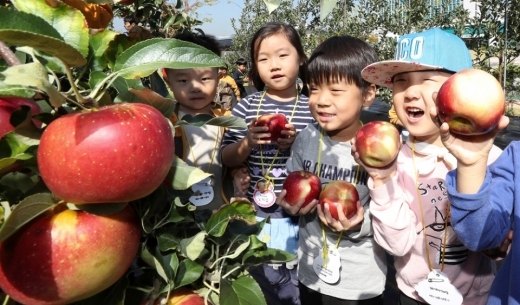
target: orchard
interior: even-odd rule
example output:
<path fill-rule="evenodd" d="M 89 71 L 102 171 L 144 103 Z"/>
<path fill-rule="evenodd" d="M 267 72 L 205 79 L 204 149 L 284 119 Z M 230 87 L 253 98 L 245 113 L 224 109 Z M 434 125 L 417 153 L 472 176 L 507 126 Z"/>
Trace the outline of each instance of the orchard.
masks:
<path fill-rule="evenodd" d="M 267 304 L 259 286 L 248 272 L 249 268 L 266 262 L 279 263 L 295 259 L 291 254 L 267 247 L 257 236 L 265 222 L 257 222 L 255 210 L 249 202 L 240 200 L 224 205 L 205 222 L 195 222 L 194 207 L 188 200 L 194 194 L 190 187 L 211 175 L 175 157 L 173 136 L 177 127 L 187 124 L 245 128 L 245 122 L 232 117 L 186 116 L 173 125 L 168 119 L 174 110 L 173 98 L 160 96 L 148 87 L 149 76 L 161 68 L 173 69 L 223 66 L 222 59 L 202 47 L 167 37 L 138 41 L 106 28 L 114 15 L 123 16 L 143 9 L 162 19 L 163 27 L 176 26 L 167 33 L 190 29 L 196 22 L 184 16 L 179 7 L 164 3 L 154 6 L 151 0 L 128 1 L 78 0 L 10 0 L 7 6 L 0 6 L 0 230 L 0 289 L 4 304 L 224 304 Z M 168 14 L 160 13 L 168 5 Z"/>

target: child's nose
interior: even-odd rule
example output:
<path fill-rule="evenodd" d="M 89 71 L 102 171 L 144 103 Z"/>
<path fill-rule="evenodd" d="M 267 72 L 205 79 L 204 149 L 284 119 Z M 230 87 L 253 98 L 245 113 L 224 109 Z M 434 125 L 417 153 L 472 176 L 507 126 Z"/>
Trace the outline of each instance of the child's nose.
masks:
<path fill-rule="evenodd" d="M 408 100 L 414 100 L 419 98 L 420 96 L 420 86 L 418 85 L 412 84 L 406 89 L 404 97 Z"/>

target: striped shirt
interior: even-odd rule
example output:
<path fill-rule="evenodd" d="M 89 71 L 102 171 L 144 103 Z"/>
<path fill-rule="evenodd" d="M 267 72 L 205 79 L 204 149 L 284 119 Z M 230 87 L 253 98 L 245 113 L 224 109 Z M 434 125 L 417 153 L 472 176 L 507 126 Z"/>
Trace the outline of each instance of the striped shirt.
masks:
<path fill-rule="evenodd" d="M 277 101 L 266 95 L 262 98 L 263 92 L 256 92 L 242 99 L 235 107 L 232 112 L 233 116 L 244 118 L 248 127 L 252 120 L 264 114 L 281 113 L 285 115 L 298 133 L 302 130 L 310 123 L 315 122 L 310 112 L 308 102 L 308 97 L 299 94 L 298 103 L 294 108 L 296 99 L 286 102 Z M 253 192 L 258 181 L 265 179 L 261 171 L 269 169 L 269 177 L 273 178 L 274 185 L 274 189 L 276 196 L 282 189 L 283 183 L 287 175 L 286 170 L 286 162 L 290 155 L 290 149 L 284 150 L 279 150 L 277 155 L 278 146 L 273 144 L 259 146 L 253 149 L 247 159 L 247 165 L 251 179 L 251 183 L 246 196 L 253 202 Z M 263 208 L 255 204 L 258 217 L 265 217 L 269 215 L 273 218 L 284 218 L 289 216 L 282 208 L 275 204 L 268 208 Z M 247 135 L 247 129 L 228 129 L 224 137 L 222 148 L 230 144 L 238 142 Z"/>

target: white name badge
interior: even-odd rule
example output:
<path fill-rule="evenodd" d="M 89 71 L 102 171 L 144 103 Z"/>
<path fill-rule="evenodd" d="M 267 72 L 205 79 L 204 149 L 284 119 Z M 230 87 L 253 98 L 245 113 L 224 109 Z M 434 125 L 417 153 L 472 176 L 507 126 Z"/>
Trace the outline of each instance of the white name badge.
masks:
<path fill-rule="evenodd" d="M 329 251 L 326 260 L 326 265 L 323 256 L 323 249 L 320 249 L 318 257 L 315 258 L 313 264 L 313 268 L 317 276 L 323 281 L 329 284 L 334 284 L 338 282 L 340 278 L 341 261 L 339 251 L 334 248 L 329 248 L 328 251 Z"/>
<path fill-rule="evenodd" d="M 434 270 L 429 273 L 427 278 L 414 287 L 418 293 L 428 304 L 435 305 L 459 305 L 463 303 L 463 298 L 460 292 L 453 286 L 448 278 L 444 273 L 439 270 Z"/>
<path fill-rule="evenodd" d="M 189 199 L 192 204 L 196 206 L 203 206 L 209 204 L 214 198 L 214 191 L 212 185 L 213 185 L 212 181 L 210 177 L 209 177 L 191 186 L 191 188 L 194 193 Z"/>
<path fill-rule="evenodd" d="M 273 184 L 269 181 L 262 179 L 257 182 L 255 186 L 255 190 L 253 194 L 253 201 L 259 206 L 263 208 L 267 208 L 273 206 L 276 200 L 276 196 L 274 192 L 274 188 Z"/>

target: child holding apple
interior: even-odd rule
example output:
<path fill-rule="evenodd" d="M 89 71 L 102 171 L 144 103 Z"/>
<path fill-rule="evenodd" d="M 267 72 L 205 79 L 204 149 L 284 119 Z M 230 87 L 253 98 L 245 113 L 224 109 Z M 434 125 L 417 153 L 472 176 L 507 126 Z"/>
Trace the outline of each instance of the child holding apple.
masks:
<path fill-rule="evenodd" d="M 231 171 L 221 163 L 220 146 L 223 140 L 224 128 L 216 126 L 206 125 L 200 127 L 189 125 L 183 125 L 175 129 L 175 154 L 188 164 L 197 167 L 213 176 L 197 183 L 191 187 L 195 194 L 190 198 L 190 202 L 197 207 L 195 214 L 197 220 L 203 221 L 208 219 L 211 215 L 212 211 L 218 209 L 232 197 L 234 192 L 233 179 L 238 188 L 247 188 L 249 178 L 246 172 L 241 170 Z M 218 80 L 218 68 L 194 68 L 190 69 L 166 69 L 162 71 L 166 82 L 172 91 L 176 101 L 173 113 L 169 119 L 174 124 L 185 115 L 194 115 L 205 114 L 217 117 L 230 115 L 230 111 L 223 109 L 213 109 L 212 103 L 216 95 Z M 218 41 L 213 37 L 202 34 L 184 33 L 175 37 L 177 39 L 194 43 L 206 48 L 220 56 L 220 47 Z"/>
<path fill-rule="evenodd" d="M 253 35 L 250 56 L 253 64 L 249 72 L 249 78 L 259 91 L 243 98 L 233 109 L 232 115 L 245 119 L 249 129 L 230 129 L 226 132 L 222 148 L 222 160 L 225 165 L 233 167 L 247 164 L 251 181 L 247 196 L 255 205 L 258 219 L 262 220 L 270 215 L 270 223 L 265 224 L 259 238 L 265 242 L 269 247 L 284 250 L 291 253 L 296 253 L 298 245 L 298 219 L 289 215 L 275 203 L 276 195 L 281 191 L 283 182 L 287 174 L 285 164 L 290 154 L 290 149 L 297 133 L 313 121 L 308 108 L 308 98 L 297 91 L 296 83 L 298 76 L 304 77 L 307 59 L 297 32 L 293 27 L 282 23 L 271 22 L 264 25 Z M 273 304 L 300 304 L 295 262 L 291 262 L 280 266 L 264 265 L 256 269 L 253 274 L 261 286 L 267 299 L 271 299 Z M 282 127 L 281 138 L 270 140 L 269 126 L 257 126 L 256 122 L 260 116 L 277 113 L 285 115 L 289 123 Z"/>
<path fill-rule="evenodd" d="M 395 60 L 377 62 L 366 67 L 362 73 L 363 78 L 378 85 L 393 88 L 393 104 L 399 120 L 410 134 L 394 162 L 383 168 L 374 168 L 362 163 L 358 153 L 354 150 L 354 156 L 370 175 L 368 183 L 371 200 L 370 206 L 375 240 L 394 257 L 397 284 L 400 291 L 400 304 L 434 304 L 440 300 L 445 304 L 484 304 L 496 271 L 495 262 L 481 253 L 468 249 L 453 229 L 445 175 L 457 166 L 457 160 L 447 151 L 442 142 L 439 130 L 430 115 L 430 110 L 435 104 L 432 96 L 451 75 L 459 71 L 473 67 L 469 51 L 461 39 L 437 28 L 425 31 L 401 36 L 398 41 Z M 500 154 L 500 148 L 489 144 L 490 153 L 488 162 L 494 161 Z"/>
<path fill-rule="evenodd" d="M 370 200 L 367 185 L 368 176 L 364 169 L 358 165 L 351 155 L 352 146 L 350 142 L 362 125 L 360 118 L 363 108 L 371 105 L 375 98 L 376 86 L 362 79 L 361 70 L 367 65 L 377 61 L 377 56 L 373 48 L 360 39 L 348 36 L 340 36 L 327 39 L 317 47 L 309 59 L 307 80 L 309 92 L 309 104 L 311 112 L 317 122 L 308 126 L 298 136 L 294 142 L 287 164 L 287 172 L 305 170 L 318 174 L 322 184 L 331 185 L 338 182 L 348 182 L 354 184 L 359 196 L 356 214 L 348 220 L 342 209 L 337 209 L 337 218 L 333 218 L 332 208 L 327 202 L 322 206 L 315 200 L 302 208 L 303 200 L 292 206 L 285 201 L 286 190 L 282 190 L 276 202 L 289 213 L 300 216 L 300 235 L 298 253 L 298 275 L 302 304 L 316 305 L 325 304 L 354 305 L 384 304 L 383 295 L 387 270 L 385 252 L 374 240 L 368 205 Z M 320 197 L 329 200 L 335 195 L 325 186 Z"/>

